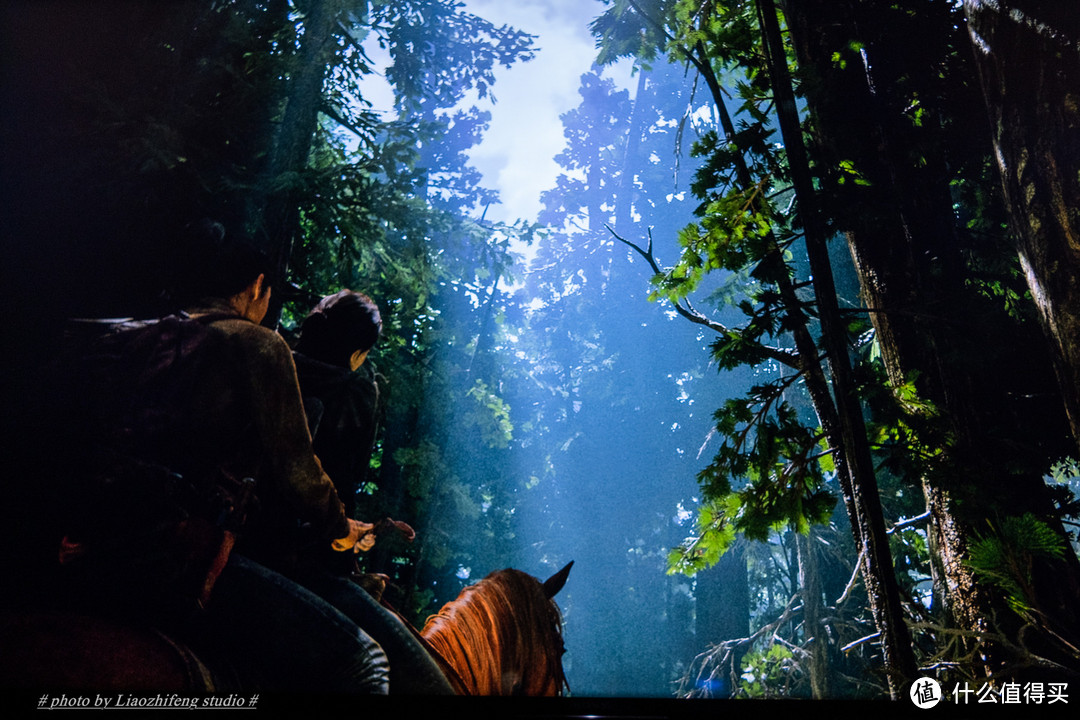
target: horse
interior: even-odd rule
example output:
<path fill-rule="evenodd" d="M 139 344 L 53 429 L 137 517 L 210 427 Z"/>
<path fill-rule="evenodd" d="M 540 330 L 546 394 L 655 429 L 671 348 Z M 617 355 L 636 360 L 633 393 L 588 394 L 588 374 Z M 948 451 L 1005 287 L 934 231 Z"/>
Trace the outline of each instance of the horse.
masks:
<path fill-rule="evenodd" d="M 565 585 L 573 561 L 542 584 L 537 578 L 515 569 L 506 569 L 494 572 L 475 584 L 465 588 L 459 596 L 426 621 L 419 635 L 456 691 L 464 695 L 492 695 L 559 696 L 568 688 L 562 665 L 562 656 L 565 651 L 562 635 L 562 616 L 552 597 Z"/>

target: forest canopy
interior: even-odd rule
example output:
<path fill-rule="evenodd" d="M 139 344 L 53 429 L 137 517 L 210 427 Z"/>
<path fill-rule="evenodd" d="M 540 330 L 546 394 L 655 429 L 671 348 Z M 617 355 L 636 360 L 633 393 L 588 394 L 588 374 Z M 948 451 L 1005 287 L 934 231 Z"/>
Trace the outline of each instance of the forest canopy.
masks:
<path fill-rule="evenodd" d="M 563 594 L 571 691 L 600 696 L 902 698 L 918 676 L 953 682 L 1073 682 L 1080 674 L 1080 564 L 1076 531 L 1080 462 L 1080 15 L 1051 0 L 902 0 L 597 0 L 592 17 L 597 63 L 580 77 L 580 105 L 564 115 L 560 173 L 535 218 L 492 223 L 484 212 L 500 198 L 468 159 L 490 122 L 481 101 L 498 92 L 497 71 L 531 61 L 539 47 L 528 29 L 493 24 L 452 0 L 174 0 L 170 2 L 7 2 L 2 11 L 1 103 L 6 437 L 16 438 L 4 482 L 14 490 L 32 467 L 36 433 L 22 413 L 69 317 L 151 317 L 171 311 L 177 230 L 206 216 L 265 250 L 273 261 L 274 306 L 266 323 L 290 340 L 317 299 L 345 287 L 365 291 L 382 309 L 383 336 L 364 369 L 381 387 L 377 439 L 357 515 L 401 518 L 416 527 L 416 543 L 379 546 L 363 562 L 390 577 L 393 603 L 417 623 L 487 571 L 514 565 L 543 576 L 575 560 L 575 575 Z M 615 61 L 634 64 L 633 87 L 619 87 L 605 72 Z M 17 502 L 6 533 L 36 532 Z M 392 90 L 392 112 L 375 111 L 375 83 Z"/>

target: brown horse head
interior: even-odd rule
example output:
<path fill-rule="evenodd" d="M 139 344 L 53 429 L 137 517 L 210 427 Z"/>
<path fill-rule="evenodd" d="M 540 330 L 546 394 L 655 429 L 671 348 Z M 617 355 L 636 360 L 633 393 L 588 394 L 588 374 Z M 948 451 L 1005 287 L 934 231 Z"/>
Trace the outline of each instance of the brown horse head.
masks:
<path fill-rule="evenodd" d="M 563 645 L 561 613 L 551 597 L 565 585 L 571 563 L 543 583 L 522 571 L 511 569 L 495 571 L 479 582 L 464 589 L 456 600 L 447 604 L 426 622 L 421 635 L 450 668 L 449 679 L 460 693 L 472 695 L 508 695 L 553 696 L 562 694 L 567 685 L 562 666 Z"/>

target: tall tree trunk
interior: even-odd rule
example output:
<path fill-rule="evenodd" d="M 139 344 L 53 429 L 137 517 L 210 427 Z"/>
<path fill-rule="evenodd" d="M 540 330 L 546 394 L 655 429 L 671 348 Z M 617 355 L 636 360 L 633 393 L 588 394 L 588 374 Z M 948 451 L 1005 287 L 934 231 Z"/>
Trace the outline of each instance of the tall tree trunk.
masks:
<path fill-rule="evenodd" d="M 823 591 L 816 547 L 816 531 L 812 528 L 808 536 L 799 535 L 796 539 L 798 554 L 799 583 L 803 601 L 803 624 L 805 636 L 809 642 L 809 673 L 813 699 L 831 699 L 834 679 L 828 635 L 825 629 Z"/>
<path fill-rule="evenodd" d="M 763 237 L 767 244 L 758 268 L 764 277 L 772 278 L 788 316 L 786 322 L 795 347 L 794 360 L 784 361 L 803 376 L 804 383 L 829 445 L 833 449 L 837 476 L 860 557 L 874 622 L 879 631 L 890 695 L 897 698 L 904 683 L 914 675 L 915 663 L 899 600 L 899 593 L 884 525 L 874 470 L 858 400 L 852 393 L 846 347 L 835 313 L 830 316 L 825 342 L 831 347 L 844 347 L 829 359 L 837 392 L 833 396 L 823 361 L 781 247 L 775 236 L 770 232 Z M 724 95 L 704 42 L 698 42 L 693 48 L 683 48 L 684 57 L 700 72 L 708 87 L 724 133 L 729 139 L 736 136 L 734 124 L 724 102 Z M 807 245 L 815 270 L 815 295 L 826 304 L 818 310 L 828 315 L 830 302 L 835 310 L 836 300 L 827 255 L 820 241 Z M 738 185 L 753 198 L 754 181 L 745 157 L 734 154 L 731 159 Z M 771 32 L 776 33 L 775 8 L 770 6 L 773 22 Z M 654 263 L 650 247 L 648 251 L 638 250 Z M 759 200 L 750 200 L 748 209 L 753 211 Z M 700 22 L 707 23 L 711 19 L 703 13 Z"/>
<path fill-rule="evenodd" d="M 1048 519 L 1054 513 L 1037 465 L 1039 453 L 1017 449 L 1026 430 L 1024 420 L 1003 430 L 1005 419 L 1022 413 L 1008 392 L 1018 380 L 1006 375 L 1018 366 L 983 361 L 980 346 L 1009 348 L 1003 332 L 1011 321 L 970 292 L 956 236 L 945 153 L 933 98 L 941 94 L 919 69 L 928 63 L 910 47 L 911 30 L 895 26 L 905 16 L 888 14 L 860 0 L 786 0 L 786 10 L 799 60 L 807 74 L 805 85 L 824 167 L 838 167 L 842 161 L 853 161 L 866 184 L 832 189 L 842 197 L 836 205 L 859 210 L 837 221 L 847 237 L 891 383 L 898 392 L 915 377 L 920 398 L 930 402 L 936 415 L 921 414 L 922 439 L 938 456 L 925 470 L 923 485 L 932 520 L 933 545 L 939 548 L 953 617 L 963 629 L 984 633 L 997 603 L 967 563 L 971 543 L 996 515 L 1031 512 Z M 1066 561 L 1061 569 L 1062 587 L 1045 596 L 1046 608 L 1071 615 L 1066 599 L 1077 578 L 1075 562 Z M 905 83 L 916 83 L 925 113 L 918 125 L 905 116 L 911 90 Z M 846 55 L 847 64 L 836 61 L 834 54 L 859 46 L 861 57 Z M 1037 367 L 1038 353 L 1024 347 L 1029 366 Z M 929 29 L 947 37 L 948 22 Z"/>
<path fill-rule="evenodd" d="M 828 355 L 842 444 L 839 448 L 851 469 L 850 514 L 863 559 L 863 572 L 876 624 L 880 632 L 891 695 L 896 699 L 905 682 L 914 678 L 916 666 L 897 585 L 861 403 L 855 393 L 845 324 L 841 318 L 827 247 L 827 238 L 821 220 L 800 124 L 775 7 L 772 0 L 758 0 L 761 27 L 769 61 L 774 98 L 804 232 L 824 346 Z"/>
<path fill-rule="evenodd" d="M 854 159 L 859 172 L 871 183 L 868 190 L 859 196 L 848 198 L 866 214 L 866 222 L 860 225 L 839 220 L 841 229 L 845 230 L 862 289 L 864 304 L 869 308 L 888 377 L 896 389 L 903 387 L 913 372 L 928 364 L 935 369 L 945 367 L 939 359 L 927 364 L 925 359 L 938 355 L 941 346 L 929 315 L 918 312 L 921 307 L 935 307 L 935 286 L 921 288 L 919 279 L 932 270 L 918 265 L 928 253 L 920 253 L 917 243 L 952 235 L 950 226 L 932 234 L 915 225 L 941 216 L 924 196 L 919 202 L 929 213 L 909 213 L 887 198 L 938 188 L 929 172 L 926 185 L 909 186 L 898 180 L 892 141 L 878 110 L 885 104 L 873 91 L 881 83 L 868 84 L 866 78 L 868 67 L 834 66 L 832 54 L 852 41 L 865 39 L 855 29 L 858 3 L 827 0 L 788 0 L 784 6 L 798 58 L 807 79 L 807 99 L 819 148 L 827 166 Z M 964 627 L 982 630 L 979 588 L 959 561 L 966 553 L 967 537 L 948 517 L 949 495 L 928 489 L 928 499 L 940 538 L 939 546 L 947 549 L 954 605 Z M 923 376 L 922 390 L 932 400 L 940 400 L 967 379 L 950 379 L 935 375 Z M 868 148 L 858 147 L 855 138 L 866 138 L 869 132 Z M 878 69 L 883 60 L 875 54 L 869 61 Z M 873 53 L 878 47 L 867 42 L 864 52 Z M 937 258 L 941 249 L 924 248 Z"/>
<path fill-rule="evenodd" d="M 1045 331 L 1054 349 L 1054 361 L 1074 438 L 1080 448 L 1080 14 L 1075 4 L 1053 0 L 965 0 L 964 4 L 977 65 L 986 100 L 999 170 L 1023 267 Z"/>

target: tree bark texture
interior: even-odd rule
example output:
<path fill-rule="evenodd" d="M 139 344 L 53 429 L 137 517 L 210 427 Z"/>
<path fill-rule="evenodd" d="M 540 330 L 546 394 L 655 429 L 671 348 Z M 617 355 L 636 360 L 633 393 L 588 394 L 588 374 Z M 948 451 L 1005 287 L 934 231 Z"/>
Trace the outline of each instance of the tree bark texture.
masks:
<path fill-rule="evenodd" d="M 1051 0 L 965 0 L 968 27 L 990 119 L 995 154 L 1027 282 L 1055 354 L 1055 364 L 1073 434 L 1080 448 L 1080 172 L 1080 13 L 1074 4 Z"/>

